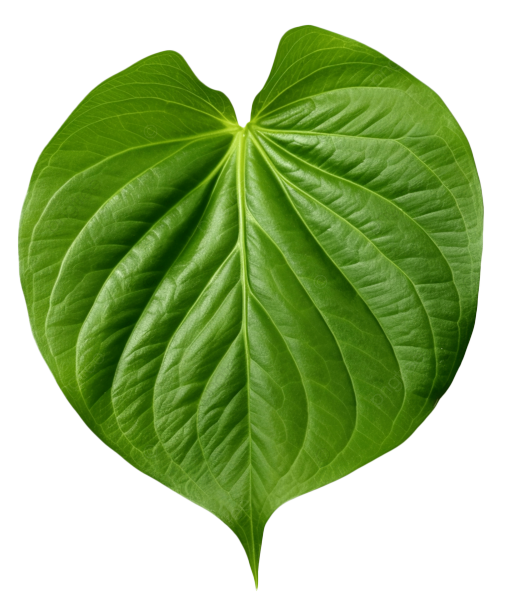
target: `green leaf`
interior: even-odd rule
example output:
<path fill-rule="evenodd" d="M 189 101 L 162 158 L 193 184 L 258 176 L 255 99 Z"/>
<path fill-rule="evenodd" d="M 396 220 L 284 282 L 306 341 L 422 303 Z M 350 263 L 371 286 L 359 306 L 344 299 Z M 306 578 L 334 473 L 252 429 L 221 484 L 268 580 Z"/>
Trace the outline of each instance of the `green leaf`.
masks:
<path fill-rule="evenodd" d="M 311 26 L 290 30 L 281 41 L 269 79 L 254 101 L 251 122 L 242 129 L 226 96 L 201 84 L 179 54 L 165 51 L 143 60 L 95 88 L 69 117 L 41 155 L 33 174 L 19 227 L 21 277 L 33 331 L 42 354 L 68 400 L 91 429 L 129 463 L 218 516 L 237 534 L 247 554 L 256 580 L 264 526 L 273 512 L 287 500 L 332 482 L 399 445 L 422 423 L 451 383 L 465 352 L 475 320 L 482 242 L 482 197 L 470 146 L 454 118 L 436 94 L 393 62 L 360 43 Z"/>

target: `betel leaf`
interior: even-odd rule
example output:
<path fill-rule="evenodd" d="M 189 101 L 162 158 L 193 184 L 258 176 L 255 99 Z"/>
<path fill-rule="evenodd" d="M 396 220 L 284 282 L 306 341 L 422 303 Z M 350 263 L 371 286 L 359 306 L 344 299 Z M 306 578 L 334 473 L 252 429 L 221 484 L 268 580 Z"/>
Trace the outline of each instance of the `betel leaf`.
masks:
<path fill-rule="evenodd" d="M 201 84 L 179 53 L 163 52 L 142 60 L 94 89 L 69 117 L 38 159 L 23 210 L 20 231 L 21 278 L 34 334 L 44 358 L 70 403 L 96 435 L 134 466 L 218 516 L 236 533 L 245 549 L 256 580 L 264 526 L 271 514 L 287 500 L 332 482 L 399 445 L 421 424 L 451 383 L 466 350 L 475 320 L 482 242 L 482 197 L 468 140 L 445 105 L 434 92 L 380 53 L 345 37 L 309 26 L 293 29 L 282 38 L 269 79 L 253 104 L 251 121 L 242 129 L 226 96 Z"/>

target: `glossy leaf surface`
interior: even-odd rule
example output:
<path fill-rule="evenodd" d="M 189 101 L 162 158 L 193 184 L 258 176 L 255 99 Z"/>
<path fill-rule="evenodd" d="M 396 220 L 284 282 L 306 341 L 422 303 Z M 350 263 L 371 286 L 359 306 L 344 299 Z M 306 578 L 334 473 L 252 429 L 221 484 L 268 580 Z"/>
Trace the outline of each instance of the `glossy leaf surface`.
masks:
<path fill-rule="evenodd" d="M 309 26 L 291 30 L 283 37 L 268 81 L 254 101 L 251 122 L 242 129 L 226 96 L 200 83 L 181 56 L 172 51 L 153 55 L 104 82 L 85 98 L 45 149 L 36 165 L 23 211 L 20 232 L 21 276 L 33 330 L 40 350 L 70 403 L 99 437 L 134 466 L 217 515 L 236 533 L 245 548 L 256 579 L 264 525 L 283 502 L 332 482 L 399 445 L 421 424 L 451 383 L 463 357 L 475 320 L 482 241 L 482 198 L 471 150 L 458 124 L 437 95 L 397 65 L 368 47 L 333 33 Z"/>

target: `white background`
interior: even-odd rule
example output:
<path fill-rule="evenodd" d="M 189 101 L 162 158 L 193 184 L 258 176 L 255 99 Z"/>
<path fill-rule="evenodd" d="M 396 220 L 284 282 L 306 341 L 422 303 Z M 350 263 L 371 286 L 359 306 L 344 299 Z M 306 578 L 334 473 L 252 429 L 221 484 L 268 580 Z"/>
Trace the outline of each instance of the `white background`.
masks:
<path fill-rule="evenodd" d="M 6 608 L 298 607 L 395 608 L 510 607 L 510 448 L 511 444 L 509 322 L 511 222 L 509 178 L 511 174 L 509 17 L 504 14 L 505 2 L 355 0 L 173 2 L 169 0 L 58 2 L 10 2 L 2 14 L 2 60 L 1 132 L 2 204 L 0 213 L 1 307 L 1 525 L 0 604 Z M 62 395 L 36 348 L 30 329 L 17 271 L 17 226 L 24 197 L 37 157 L 68 115 L 95 85 L 147 55 L 169 49 L 180 51 L 200 79 L 230 96 L 242 126 L 249 120 L 251 101 L 267 79 L 280 37 L 293 26 L 313 24 L 359 40 L 387 55 L 438 92 L 461 124 L 472 146 L 485 199 L 485 243 L 478 319 L 470 347 L 454 383 L 433 414 L 405 445 L 340 481 L 283 505 L 266 527 L 257 593 L 243 548 L 231 531 L 212 515 L 132 468 L 88 430 Z"/>

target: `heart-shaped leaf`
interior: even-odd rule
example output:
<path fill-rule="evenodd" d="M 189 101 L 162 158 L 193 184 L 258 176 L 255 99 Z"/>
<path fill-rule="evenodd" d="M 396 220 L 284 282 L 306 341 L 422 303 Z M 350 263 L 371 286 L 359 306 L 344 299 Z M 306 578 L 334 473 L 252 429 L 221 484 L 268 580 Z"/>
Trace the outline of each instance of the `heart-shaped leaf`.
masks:
<path fill-rule="evenodd" d="M 167 51 L 147 58 L 101 84 L 73 112 L 43 152 L 35 168 L 22 215 L 20 234 L 21 277 L 36 341 L 63 392 L 89 427 L 107 444 L 137 468 L 217 515 L 236 533 L 245 548 L 256 580 L 264 525 L 282 503 L 342 477 L 402 443 L 425 419 L 452 381 L 465 352 L 475 320 L 482 241 L 482 197 L 472 154 L 463 132 L 438 96 L 396 64 L 362 44 L 315 27 L 300 27 L 283 36 L 269 80 L 254 101 L 251 123 L 241 129 L 227 97 L 201 84 L 180 55 Z"/>

